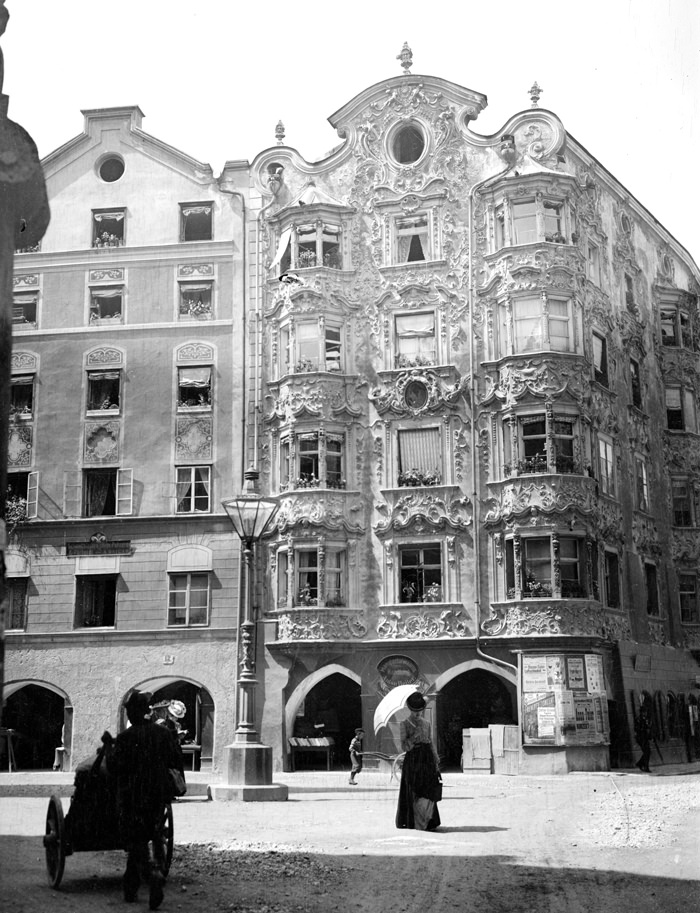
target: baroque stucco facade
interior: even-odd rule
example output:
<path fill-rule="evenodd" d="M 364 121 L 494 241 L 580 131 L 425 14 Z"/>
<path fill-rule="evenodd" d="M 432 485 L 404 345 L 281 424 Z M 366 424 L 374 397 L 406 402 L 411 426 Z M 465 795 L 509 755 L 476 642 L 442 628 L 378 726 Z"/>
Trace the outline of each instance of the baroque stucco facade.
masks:
<path fill-rule="evenodd" d="M 213 467 L 209 510 L 188 518 L 157 504 L 159 481 L 177 468 L 177 414 L 128 413 L 115 439 L 142 441 L 143 504 L 132 516 L 102 519 L 105 537 L 139 542 L 116 570 L 125 582 L 132 572 L 149 614 L 128 613 L 129 595 L 119 595 L 120 613 L 113 631 L 75 631 L 75 564 L 68 566 L 64 542 L 95 534 L 94 521 L 66 518 L 61 508 L 22 524 L 16 566 L 37 588 L 29 591 L 25 629 L 7 634 L 10 682 L 44 681 L 68 695 L 87 669 L 103 700 L 98 715 L 108 726 L 128 688 L 161 679 L 161 642 L 170 677 L 207 688 L 217 709 L 212 766 L 233 730 L 238 565 L 231 531 L 217 504 L 238 488 L 242 464 L 258 464 L 262 490 L 281 499 L 275 527 L 257 549 L 258 715 L 263 742 L 272 746 L 275 770 L 289 769 L 289 738 L 333 734 L 342 764 L 348 732 L 362 724 L 370 750 L 396 754 L 396 725 L 374 728 L 374 709 L 393 684 L 413 682 L 432 697 L 428 712 L 439 749 L 450 765 L 462 762 L 462 728 L 517 727 L 520 771 L 600 769 L 633 761 L 632 725 L 642 691 L 651 694 L 666 760 L 685 760 L 697 750 L 691 726 L 700 635 L 697 600 L 698 532 L 698 269 L 687 252 L 540 104 L 536 85 L 529 106 L 488 137 L 474 128 L 486 96 L 436 77 L 412 75 L 406 54 L 403 74 L 366 89 L 329 118 L 343 142 L 321 162 L 309 163 L 280 136 L 250 164 L 230 163 L 217 182 L 199 163 L 188 163 L 191 191 L 174 185 L 169 170 L 155 172 L 133 198 L 178 204 L 213 200 L 225 215 L 224 239 L 182 247 L 163 239 L 115 258 L 143 258 L 150 276 L 170 265 L 154 301 L 174 296 L 180 265 L 216 264 L 216 319 L 185 330 L 180 320 L 150 319 L 147 326 L 104 330 L 112 346 L 127 335 L 155 375 L 177 369 L 170 352 L 191 338 L 216 346 L 226 368 L 217 381 L 211 455 L 188 463 Z M 213 583 L 207 624 L 176 631 L 167 623 L 167 575 L 189 569 L 168 564 L 175 544 L 210 549 L 204 571 Z M 66 246 L 57 234 L 37 253 L 20 255 L 15 283 L 45 275 L 46 315 L 58 307 L 50 282 L 116 252 L 64 253 L 85 245 L 77 238 Z M 51 178 L 60 150 L 46 161 L 49 191 L 67 211 L 125 206 L 122 178 L 115 197 L 94 203 L 94 185 L 78 191 Z M 46 340 L 73 345 L 97 329 L 63 317 Z M 14 350 L 42 355 L 41 375 L 51 353 L 39 353 L 42 325 L 17 335 Z M 50 440 L 61 473 L 75 457 L 57 426 Z M 160 143 L 149 146 L 131 122 L 138 149 L 151 163 L 174 154 Z M 97 685 L 100 667 L 109 668 L 116 650 L 126 669 L 108 689 Z M 84 748 L 98 733 L 97 719 L 81 730 Z M 160 459 L 154 440 L 175 435 Z M 234 432 L 246 414 L 244 444 Z M 65 595 L 49 605 L 51 588 Z M 44 590 L 34 572 L 45 567 Z"/>

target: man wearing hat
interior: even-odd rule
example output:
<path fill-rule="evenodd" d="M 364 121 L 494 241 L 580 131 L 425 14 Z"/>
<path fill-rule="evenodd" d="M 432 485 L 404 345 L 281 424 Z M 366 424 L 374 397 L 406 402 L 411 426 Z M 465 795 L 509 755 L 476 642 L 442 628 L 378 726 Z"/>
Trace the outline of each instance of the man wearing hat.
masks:
<path fill-rule="evenodd" d="M 117 804 L 120 836 L 127 853 L 127 862 L 123 880 L 124 899 L 128 902 L 135 902 L 141 879 L 149 883 L 149 908 L 155 911 L 163 900 L 164 868 L 164 847 L 158 833 L 165 804 L 171 799 L 168 769 L 181 767 L 180 751 L 173 735 L 166 727 L 156 725 L 152 718 L 151 693 L 133 691 L 124 705 L 131 726 L 117 736 L 113 761 L 116 778 Z"/>

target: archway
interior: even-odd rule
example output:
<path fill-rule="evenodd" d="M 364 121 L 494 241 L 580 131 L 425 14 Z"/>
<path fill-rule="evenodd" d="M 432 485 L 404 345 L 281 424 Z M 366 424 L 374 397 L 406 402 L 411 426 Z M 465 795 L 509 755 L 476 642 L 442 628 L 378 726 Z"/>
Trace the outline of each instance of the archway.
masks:
<path fill-rule="evenodd" d="M 334 739 L 335 745 L 334 760 L 342 766 L 346 760 L 347 750 L 356 728 L 362 725 L 362 713 L 361 690 L 359 677 L 339 666 L 335 665 L 310 676 L 295 690 L 288 704 L 288 736 L 309 737 L 328 736 Z M 325 768 L 325 759 L 310 753 L 306 758 L 301 759 L 301 765 L 311 769 Z"/>
<path fill-rule="evenodd" d="M 167 677 L 145 681 L 136 687 L 140 690 L 152 692 L 154 703 L 173 700 L 181 701 L 186 706 L 186 716 L 179 722 L 186 734 L 182 745 L 187 767 L 191 764 L 193 770 L 211 770 L 213 757 L 215 720 L 215 705 L 210 693 L 201 683 L 191 680 Z M 123 727 L 126 722 L 125 717 L 121 722 Z"/>
<path fill-rule="evenodd" d="M 445 768 L 461 768 L 462 742 L 462 729 L 486 728 L 491 724 L 517 725 L 517 689 L 514 681 L 504 675 L 498 674 L 480 664 L 455 675 L 443 684 L 439 692 L 436 723 L 438 748 Z"/>
<path fill-rule="evenodd" d="M 2 727 L 12 731 L 12 743 L 16 768 L 20 770 L 42 770 L 54 768 L 58 764 L 66 768 L 67 762 L 62 756 L 70 750 L 72 735 L 72 707 L 65 693 L 49 683 L 37 682 L 12 682 L 5 686 L 5 700 L 2 716 Z M 3 756 L 0 762 L 5 770 L 8 766 L 5 754 L 8 750 L 7 739 L 2 739 Z"/>

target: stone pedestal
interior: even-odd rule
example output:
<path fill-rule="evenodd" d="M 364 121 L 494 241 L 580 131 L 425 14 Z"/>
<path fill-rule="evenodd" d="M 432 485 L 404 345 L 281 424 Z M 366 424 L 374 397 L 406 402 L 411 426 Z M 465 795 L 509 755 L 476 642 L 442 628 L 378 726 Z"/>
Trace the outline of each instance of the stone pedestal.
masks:
<path fill-rule="evenodd" d="M 272 782 L 272 748 L 256 742 L 241 742 L 226 746 L 226 771 L 224 783 L 211 785 L 209 789 L 213 799 L 219 801 L 285 801 L 288 797 L 288 786 Z"/>

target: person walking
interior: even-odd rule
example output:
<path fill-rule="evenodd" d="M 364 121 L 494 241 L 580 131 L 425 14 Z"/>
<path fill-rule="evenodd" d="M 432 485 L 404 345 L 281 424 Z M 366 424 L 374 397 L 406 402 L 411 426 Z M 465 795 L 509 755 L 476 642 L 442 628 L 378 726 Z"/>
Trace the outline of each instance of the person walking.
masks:
<path fill-rule="evenodd" d="M 349 785 L 358 785 L 355 781 L 355 776 L 361 772 L 363 764 L 362 761 L 362 741 L 364 734 L 364 730 L 358 727 L 355 731 L 355 735 L 350 744 L 349 749 L 351 764 L 351 769 L 349 781 Z"/>
<path fill-rule="evenodd" d="M 410 711 L 410 717 L 400 723 L 401 746 L 405 754 L 403 762 L 395 827 L 422 830 L 435 830 L 441 823 L 437 805 L 442 795 L 442 782 L 439 770 L 439 760 L 431 740 L 429 723 L 422 716 L 427 704 L 423 696 L 417 692 L 408 697 L 406 705 Z"/>
<path fill-rule="evenodd" d="M 153 721 L 151 706 L 152 695 L 146 692 L 133 691 L 124 706 L 131 726 L 116 737 L 112 761 L 116 784 L 117 815 L 121 841 L 127 852 L 126 869 L 122 880 L 125 902 L 135 902 L 142 878 L 149 884 L 149 908 L 154 911 L 162 904 L 165 878 L 164 845 L 159 833 L 165 805 L 172 798 L 168 770 L 181 768 L 181 754 L 174 735 L 167 727 L 158 725 Z"/>
<path fill-rule="evenodd" d="M 643 753 L 635 766 L 643 772 L 650 772 L 649 764 L 651 751 L 651 743 L 653 732 L 653 728 L 650 705 L 647 695 L 642 695 L 639 712 L 635 724 L 635 738 Z"/>

